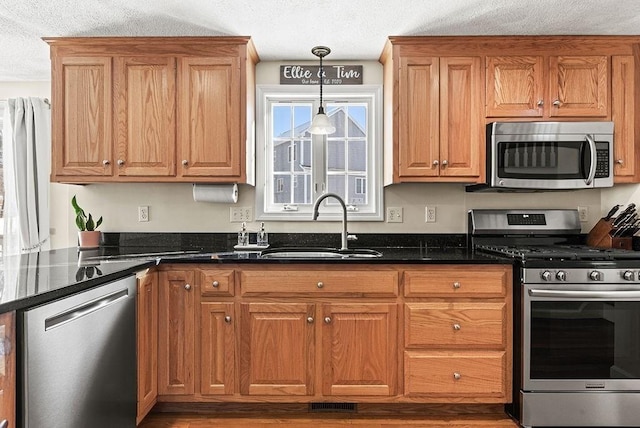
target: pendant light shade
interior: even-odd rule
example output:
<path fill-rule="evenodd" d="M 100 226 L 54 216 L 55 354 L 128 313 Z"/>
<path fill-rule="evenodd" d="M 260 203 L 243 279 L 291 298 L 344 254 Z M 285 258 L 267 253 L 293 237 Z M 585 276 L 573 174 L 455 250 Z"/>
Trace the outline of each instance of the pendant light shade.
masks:
<path fill-rule="evenodd" d="M 325 135 L 332 134 L 336 129 L 331 123 L 329 118 L 324 111 L 322 95 L 323 81 L 324 76 L 322 64 L 322 59 L 332 51 L 329 48 L 324 46 L 317 46 L 312 49 L 312 53 L 320 59 L 320 67 L 319 71 L 320 85 L 320 106 L 317 114 L 313 119 L 309 131 L 312 134 Z"/>

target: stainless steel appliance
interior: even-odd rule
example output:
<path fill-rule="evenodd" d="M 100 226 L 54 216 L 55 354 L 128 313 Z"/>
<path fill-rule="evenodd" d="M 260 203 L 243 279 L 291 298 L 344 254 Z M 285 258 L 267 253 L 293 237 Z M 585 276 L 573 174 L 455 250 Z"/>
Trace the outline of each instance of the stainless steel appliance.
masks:
<path fill-rule="evenodd" d="M 136 427 L 136 377 L 135 278 L 131 276 L 23 312 L 19 319 L 19 331 L 23 339 L 21 352 L 20 403 L 20 426 L 30 428 L 87 428 Z"/>
<path fill-rule="evenodd" d="M 576 210 L 471 210 L 469 214 L 470 239 L 475 251 L 515 259 L 514 279 L 514 403 L 506 408 L 524 427 L 638 427 L 640 423 L 640 254 L 631 250 L 591 248 L 583 245 L 578 214 Z"/>
<path fill-rule="evenodd" d="M 473 191 L 490 189 L 507 190 L 568 190 L 607 187 L 613 186 L 613 122 L 496 122 L 487 124 L 486 169 L 487 184 L 468 186 L 467 191 Z"/>

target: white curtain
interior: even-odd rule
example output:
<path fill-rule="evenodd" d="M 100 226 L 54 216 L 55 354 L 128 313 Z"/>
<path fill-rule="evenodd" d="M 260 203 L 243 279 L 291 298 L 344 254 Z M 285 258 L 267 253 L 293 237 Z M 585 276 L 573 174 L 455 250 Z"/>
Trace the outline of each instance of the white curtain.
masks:
<path fill-rule="evenodd" d="M 4 225 L 3 254 L 10 255 L 49 250 L 49 186 L 51 131 L 50 107 L 45 98 L 16 98 L 8 100 L 5 108 L 3 122 L 3 153 L 5 194 L 4 205 Z"/>

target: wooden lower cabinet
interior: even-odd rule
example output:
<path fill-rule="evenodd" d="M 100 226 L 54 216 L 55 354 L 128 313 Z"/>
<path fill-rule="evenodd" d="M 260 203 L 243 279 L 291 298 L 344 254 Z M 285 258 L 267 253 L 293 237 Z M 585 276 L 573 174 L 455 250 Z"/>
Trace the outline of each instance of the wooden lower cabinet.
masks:
<path fill-rule="evenodd" d="M 242 265 L 223 264 L 218 267 L 203 265 L 159 266 L 158 402 L 269 402 L 292 403 L 328 401 L 404 403 L 503 403 L 511 401 L 511 307 L 511 267 L 500 265 L 468 265 L 463 269 L 456 265 L 316 265 L 312 264 Z"/>
<path fill-rule="evenodd" d="M 8 312 L 0 314 L 0 426 L 5 427 L 16 427 L 16 378 L 17 374 L 16 369 L 16 312 Z"/>
<path fill-rule="evenodd" d="M 137 367 L 137 423 L 141 421 L 156 403 L 158 392 L 158 293 L 158 273 L 154 271 L 147 271 L 137 277 Z"/>

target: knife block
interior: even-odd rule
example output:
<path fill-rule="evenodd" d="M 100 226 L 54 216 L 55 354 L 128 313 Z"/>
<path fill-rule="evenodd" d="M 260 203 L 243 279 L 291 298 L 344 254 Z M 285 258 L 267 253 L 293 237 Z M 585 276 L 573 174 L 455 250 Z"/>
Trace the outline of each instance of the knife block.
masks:
<path fill-rule="evenodd" d="M 613 230 L 613 220 L 605 221 L 604 219 L 600 219 L 596 225 L 591 230 L 588 234 L 586 244 L 592 247 L 603 248 L 632 249 L 632 237 L 611 237 L 609 233 Z"/>

